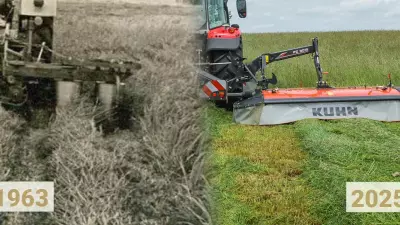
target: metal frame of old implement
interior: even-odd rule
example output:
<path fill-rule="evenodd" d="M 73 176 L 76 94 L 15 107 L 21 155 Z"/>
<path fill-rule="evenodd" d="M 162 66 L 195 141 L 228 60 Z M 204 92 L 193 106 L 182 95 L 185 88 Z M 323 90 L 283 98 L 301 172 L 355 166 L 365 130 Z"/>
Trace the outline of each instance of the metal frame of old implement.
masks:
<path fill-rule="evenodd" d="M 303 47 L 272 53 L 262 54 L 249 64 L 244 63 L 242 40 L 242 35 L 237 24 L 230 24 L 230 12 L 228 11 L 227 0 L 203 0 L 201 9 L 204 23 L 197 32 L 200 45 L 198 51 L 199 61 L 195 64 L 199 66 L 198 72 L 201 90 L 199 97 L 215 102 L 217 106 L 233 110 L 234 121 L 239 124 L 258 125 L 272 125 L 289 123 L 307 118 L 328 119 L 355 118 L 365 118 L 382 121 L 400 121 L 400 88 L 394 87 L 391 80 L 387 86 L 373 87 L 360 87 L 338 88 L 331 87 L 323 79 L 323 71 L 319 61 L 318 38 L 314 38 L 311 45 Z M 270 63 L 301 56 L 312 53 L 317 74 L 317 84 L 315 88 L 270 89 L 268 84 L 277 84 L 277 77 L 272 72 L 272 78 L 267 78 L 264 71 Z M 237 11 L 240 18 L 245 18 L 247 13 L 246 8 L 246 0 L 236 0 Z M 261 79 L 257 79 L 257 72 L 261 72 Z"/>
<path fill-rule="evenodd" d="M 0 13 L 3 17 L 4 24 L 0 25 L 2 29 L 2 37 L 0 41 L 0 56 L 2 61 L 0 87 L 0 100 L 3 107 L 16 108 L 23 108 L 29 119 L 34 119 L 36 113 L 42 109 L 53 114 L 57 106 L 62 107 L 72 101 L 72 97 L 80 92 L 80 86 L 84 81 L 96 82 L 97 97 L 104 112 L 110 112 L 117 102 L 120 88 L 126 78 L 132 75 L 133 71 L 140 69 L 140 64 L 136 62 L 112 62 L 100 60 L 85 60 L 73 59 L 57 53 L 53 50 L 53 25 L 57 7 L 57 0 L 0 0 Z M 59 62 L 52 62 L 56 55 Z"/>

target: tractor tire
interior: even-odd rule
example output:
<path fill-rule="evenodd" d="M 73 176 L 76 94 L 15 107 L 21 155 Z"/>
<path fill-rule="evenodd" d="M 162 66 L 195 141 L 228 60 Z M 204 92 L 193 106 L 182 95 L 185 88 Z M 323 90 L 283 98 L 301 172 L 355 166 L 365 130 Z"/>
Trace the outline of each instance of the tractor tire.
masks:
<path fill-rule="evenodd" d="M 212 59 L 212 63 L 230 63 L 232 64 L 222 65 L 218 65 L 212 66 L 212 67 L 211 71 L 213 75 L 221 79 L 228 80 L 232 79 L 236 77 L 240 77 L 240 69 L 239 67 L 240 65 L 237 60 L 243 57 L 242 43 L 240 45 L 237 49 L 229 51 L 214 51 L 211 53 Z"/>
<path fill-rule="evenodd" d="M 241 67 L 241 60 L 243 57 L 243 49 L 241 42 L 237 49 L 228 51 L 215 51 L 211 52 L 211 63 L 225 63 L 230 62 L 231 64 L 211 66 L 211 74 L 221 79 L 228 81 L 242 76 L 243 70 Z M 225 101 L 217 101 L 216 106 L 229 110 L 233 110 L 233 103 L 241 99 L 230 97 L 227 104 Z M 242 84 L 234 81 L 228 84 L 228 92 L 233 93 L 241 93 L 243 90 Z"/>

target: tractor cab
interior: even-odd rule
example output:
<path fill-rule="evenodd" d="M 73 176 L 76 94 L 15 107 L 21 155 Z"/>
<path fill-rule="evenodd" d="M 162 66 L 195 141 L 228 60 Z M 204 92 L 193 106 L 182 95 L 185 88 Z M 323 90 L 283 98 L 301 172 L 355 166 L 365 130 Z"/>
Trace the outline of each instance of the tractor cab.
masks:
<path fill-rule="evenodd" d="M 228 8 L 228 0 L 200 0 L 200 11 L 199 20 L 201 24 L 200 30 L 211 30 L 220 27 L 230 27 L 230 22 L 231 14 Z M 236 4 L 239 17 L 244 19 L 246 16 L 246 0 L 237 0 Z"/>
<path fill-rule="evenodd" d="M 230 26 L 229 16 L 229 12 L 227 6 L 227 1 L 209 0 L 208 1 L 208 19 L 209 29 L 213 29 L 217 27 L 224 26 Z"/>

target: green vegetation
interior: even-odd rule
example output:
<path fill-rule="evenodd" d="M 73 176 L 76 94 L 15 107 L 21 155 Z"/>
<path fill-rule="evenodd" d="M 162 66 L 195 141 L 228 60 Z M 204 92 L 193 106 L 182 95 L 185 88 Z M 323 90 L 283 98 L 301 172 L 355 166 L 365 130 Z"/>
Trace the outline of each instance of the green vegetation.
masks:
<path fill-rule="evenodd" d="M 391 213 L 365 213 L 358 214 L 345 212 L 345 204 L 346 182 L 400 182 L 400 178 L 393 177 L 392 174 L 399 171 L 399 164 L 400 160 L 399 155 L 400 135 L 394 130 L 388 128 L 387 124 L 375 121 L 362 119 L 349 120 L 325 122 L 321 121 L 300 121 L 295 126 L 295 130 L 298 134 L 301 140 L 303 146 L 309 156 L 304 169 L 303 177 L 313 189 L 311 197 L 314 203 L 312 209 L 325 224 L 368 224 L 377 223 L 386 224 L 400 221 L 400 215 Z"/>
<path fill-rule="evenodd" d="M 345 181 L 400 181 L 399 177 L 393 177 L 392 174 L 399 171 L 399 163 L 400 125 L 395 123 L 389 124 L 367 120 L 318 121 L 308 120 L 298 122 L 293 125 L 267 126 L 245 126 L 233 124 L 231 112 L 209 107 L 207 117 L 210 130 L 213 137 L 213 151 L 212 164 L 214 170 L 210 177 L 213 188 L 214 204 L 217 224 L 351 224 L 399 224 L 399 215 L 387 213 L 368 213 L 358 214 L 345 212 Z M 313 37 L 319 37 L 320 43 L 321 64 L 324 70 L 330 72 L 325 78 L 334 86 L 381 85 L 387 84 L 387 74 L 391 72 L 394 84 L 400 83 L 400 64 L 398 64 L 400 43 L 395 40 L 400 35 L 400 31 L 370 31 L 364 32 L 294 33 L 264 34 L 244 34 L 244 54 L 250 61 L 262 53 L 273 52 L 308 45 Z M 301 81 L 304 86 L 315 87 L 316 75 L 312 59 L 309 55 L 270 64 L 269 72 L 273 71 L 278 77 L 278 87 L 298 87 Z"/>
<path fill-rule="evenodd" d="M 398 39 L 400 31 L 364 31 L 360 32 L 332 32 L 310 33 L 285 33 L 263 34 L 244 34 L 244 51 L 245 57 L 251 60 L 263 53 L 274 52 L 309 45 L 311 44 L 311 39 L 315 37 L 319 37 L 320 55 L 321 63 L 323 70 L 329 72 L 324 78 L 334 86 L 378 85 L 383 85 L 387 84 L 387 74 L 391 73 L 394 82 L 400 84 L 400 72 L 399 55 L 400 43 Z M 306 55 L 301 57 L 291 59 L 272 63 L 267 70 L 269 72 L 273 71 L 278 77 L 278 87 L 282 88 L 287 87 L 298 87 L 301 81 L 305 87 L 314 87 L 316 80 L 316 74 L 311 55 Z"/>
<path fill-rule="evenodd" d="M 231 115 L 220 109 L 211 108 L 206 111 L 211 115 L 207 116 L 209 126 L 214 139 L 212 160 L 213 166 L 211 183 L 215 185 L 213 192 L 217 208 L 213 211 L 216 215 L 216 224 L 311 224 L 315 223 L 308 211 L 312 202 L 307 199 L 310 191 L 298 177 L 302 172 L 302 162 L 305 156 L 299 147 L 299 143 L 291 126 L 271 127 L 258 127 L 238 126 L 230 123 Z"/>

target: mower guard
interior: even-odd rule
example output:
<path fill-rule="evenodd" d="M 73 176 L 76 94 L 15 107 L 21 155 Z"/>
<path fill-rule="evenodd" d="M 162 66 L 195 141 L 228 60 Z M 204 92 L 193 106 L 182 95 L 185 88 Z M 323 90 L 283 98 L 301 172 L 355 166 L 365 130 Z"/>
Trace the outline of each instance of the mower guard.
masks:
<path fill-rule="evenodd" d="M 306 119 L 321 119 L 326 120 L 352 118 L 363 118 L 381 121 L 393 122 L 400 121 L 400 88 L 382 87 L 354 87 L 350 88 L 332 88 L 310 89 L 294 89 L 272 90 L 265 90 L 253 97 L 242 101 L 235 102 L 233 111 L 235 123 L 250 125 L 273 125 L 284 124 Z"/>

